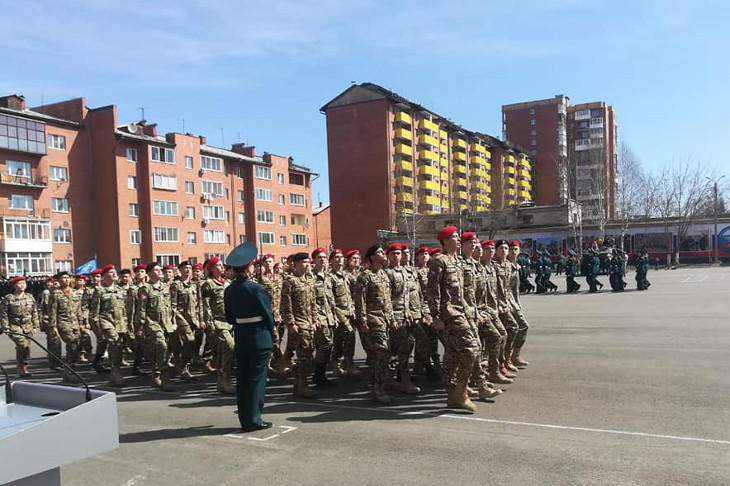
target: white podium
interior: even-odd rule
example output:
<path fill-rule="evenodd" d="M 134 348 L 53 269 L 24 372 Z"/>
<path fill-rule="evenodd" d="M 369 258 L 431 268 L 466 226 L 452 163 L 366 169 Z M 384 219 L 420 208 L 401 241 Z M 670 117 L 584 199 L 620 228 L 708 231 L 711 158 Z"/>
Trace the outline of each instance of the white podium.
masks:
<path fill-rule="evenodd" d="M 61 485 L 60 466 L 118 448 L 119 440 L 116 395 L 110 392 L 91 390 L 91 401 L 86 401 L 86 389 L 19 381 L 12 384 L 12 403 L 8 403 L 4 387 L 0 387 L 0 484 L 16 486 Z"/>

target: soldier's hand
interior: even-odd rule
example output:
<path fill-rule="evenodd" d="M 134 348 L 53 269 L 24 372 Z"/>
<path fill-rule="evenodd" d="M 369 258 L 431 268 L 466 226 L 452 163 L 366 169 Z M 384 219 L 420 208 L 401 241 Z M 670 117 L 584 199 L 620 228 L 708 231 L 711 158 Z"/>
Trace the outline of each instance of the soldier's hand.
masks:
<path fill-rule="evenodd" d="M 478 327 L 482 327 L 485 323 L 485 319 L 481 316 L 477 318 L 477 323 Z"/>
<path fill-rule="evenodd" d="M 298 335 L 299 333 L 299 326 L 295 325 L 293 325 L 289 328 L 289 332 L 293 335 Z"/>
<path fill-rule="evenodd" d="M 52 327 L 51 330 L 52 335 L 54 336 L 58 335 L 58 331 L 56 327 Z"/>
<path fill-rule="evenodd" d="M 428 325 L 432 325 L 433 324 L 433 320 L 431 316 L 428 314 L 424 316 L 424 323 Z"/>
<path fill-rule="evenodd" d="M 204 321 L 199 321 L 198 326 L 201 329 L 206 329 L 206 325 Z"/>
<path fill-rule="evenodd" d="M 35 328 L 30 331 L 30 336 L 35 336 L 37 332 L 37 328 L 36 330 Z"/>
<path fill-rule="evenodd" d="M 437 318 L 438 319 L 433 319 L 433 321 L 432 326 L 434 330 L 439 331 L 443 331 L 445 327 L 444 323 L 441 319 Z"/>
<path fill-rule="evenodd" d="M 389 325 L 388 327 L 393 330 L 394 330 L 398 329 L 399 325 L 398 324 L 396 321 L 392 321 Z"/>
<path fill-rule="evenodd" d="M 314 322 L 315 329 L 319 329 L 321 326 L 321 325 L 320 321 L 315 321 L 315 324 Z"/>
<path fill-rule="evenodd" d="M 360 325 L 360 331 L 364 334 L 368 334 L 370 330 L 369 326 L 365 323 L 364 323 Z"/>
<path fill-rule="evenodd" d="M 143 330 L 139 330 L 136 332 L 136 336 L 140 338 L 142 338 L 144 334 Z"/>

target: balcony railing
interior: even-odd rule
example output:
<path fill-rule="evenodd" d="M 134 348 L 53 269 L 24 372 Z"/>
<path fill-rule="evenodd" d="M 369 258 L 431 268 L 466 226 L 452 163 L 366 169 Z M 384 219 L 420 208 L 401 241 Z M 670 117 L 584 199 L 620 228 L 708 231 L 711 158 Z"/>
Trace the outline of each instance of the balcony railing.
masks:
<path fill-rule="evenodd" d="M 48 184 L 46 177 L 36 176 L 34 177 L 26 175 L 4 173 L 0 173 L 0 184 L 9 185 L 20 186 L 32 188 L 46 188 Z"/>

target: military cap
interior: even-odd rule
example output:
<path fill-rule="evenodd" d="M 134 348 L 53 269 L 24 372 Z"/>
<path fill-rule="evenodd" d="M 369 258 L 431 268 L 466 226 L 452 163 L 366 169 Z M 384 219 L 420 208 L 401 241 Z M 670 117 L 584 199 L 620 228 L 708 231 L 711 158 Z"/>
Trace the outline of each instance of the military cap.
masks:
<path fill-rule="evenodd" d="M 203 269 L 203 265 L 198 263 L 192 265 L 193 270 L 198 270 L 202 271 Z"/>
<path fill-rule="evenodd" d="M 337 255 L 343 255 L 342 249 L 336 248 L 330 253 L 329 257 L 329 261 L 330 260 Z"/>
<path fill-rule="evenodd" d="M 440 248 L 432 248 L 434 249 L 430 249 L 429 252 L 430 255 L 433 256 L 437 254 L 442 253 L 442 249 Z"/>
<path fill-rule="evenodd" d="M 468 241 L 472 240 L 477 239 L 477 236 L 475 232 L 466 232 L 461 235 L 460 241 L 462 244 Z"/>
<path fill-rule="evenodd" d="M 296 254 L 295 253 L 291 253 L 293 254 L 290 254 L 287 258 L 288 261 L 293 261 Z"/>
<path fill-rule="evenodd" d="M 482 247 L 487 246 L 491 246 L 495 247 L 496 246 L 494 240 L 484 240 L 480 243 Z"/>
<path fill-rule="evenodd" d="M 231 251 L 226 260 L 227 264 L 234 268 L 241 268 L 245 267 L 255 260 L 258 253 L 258 250 L 255 244 L 251 242 L 247 242 L 239 245 Z"/>
<path fill-rule="evenodd" d="M 442 242 L 446 239 L 452 236 L 453 234 L 458 232 L 458 228 L 454 226 L 447 226 L 440 230 L 437 234 L 437 241 Z"/>
<path fill-rule="evenodd" d="M 161 267 L 161 266 L 157 261 L 149 263 L 145 266 L 145 270 L 148 272 L 152 271 L 155 267 Z"/>
<path fill-rule="evenodd" d="M 90 275 L 101 275 L 102 273 L 102 269 L 98 268 L 90 272 Z"/>
<path fill-rule="evenodd" d="M 146 270 L 146 265 L 144 264 L 138 264 L 133 268 L 134 272 L 138 272 L 140 270 Z"/>
<path fill-rule="evenodd" d="M 220 258 L 216 256 L 213 256 L 207 261 L 206 266 L 206 271 L 210 271 L 216 266 L 219 261 L 220 263 Z"/>
<path fill-rule="evenodd" d="M 402 251 L 402 244 L 398 243 L 394 243 L 390 245 L 389 245 L 387 249 L 386 248 L 386 253 L 390 253 L 394 251 Z"/>
<path fill-rule="evenodd" d="M 521 246 L 520 242 L 517 240 L 513 240 L 509 242 L 508 246 L 510 247 Z"/>
<path fill-rule="evenodd" d="M 359 250 L 349 250 L 345 255 L 346 258 L 349 259 L 353 257 L 353 256 L 360 255 L 360 254 Z"/>
<path fill-rule="evenodd" d="M 183 260 L 185 261 L 182 261 L 177 265 L 178 269 L 179 269 L 185 266 L 192 266 L 190 262 L 187 260 Z"/>
<path fill-rule="evenodd" d="M 383 249 L 382 245 L 378 244 L 375 244 L 368 248 L 365 254 L 365 258 L 369 260 L 377 251 Z"/>
<path fill-rule="evenodd" d="M 320 247 L 319 247 L 314 250 L 313 250 L 311 254 L 311 258 L 314 259 L 317 255 L 321 253 L 325 253 L 326 255 L 326 251 L 324 248 Z"/>
<path fill-rule="evenodd" d="M 48 276 L 46 279 L 46 281 L 53 281 L 55 278 L 55 276 Z"/>
<path fill-rule="evenodd" d="M 163 266 L 163 270 L 170 270 L 168 269 L 174 270 L 175 266 L 171 264 L 167 264 Z"/>
<path fill-rule="evenodd" d="M 504 245 L 509 246 L 507 240 L 501 239 L 495 241 L 495 247 L 498 247 Z"/>
<path fill-rule="evenodd" d="M 69 276 L 69 272 L 65 271 L 59 271 L 53 278 L 55 279 L 59 279 L 63 276 Z"/>
<path fill-rule="evenodd" d="M 415 255 L 418 255 L 422 253 L 428 253 L 429 251 L 429 250 L 428 246 L 422 245 L 424 246 L 421 246 L 416 250 Z"/>
<path fill-rule="evenodd" d="M 296 262 L 311 258 L 309 254 L 305 252 L 297 252 L 299 253 L 292 254 L 291 256 L 292 262 Z"/>
<path fill-rule="evenodd" d="M 116 268 L 114 265 L 110 264 L 105 266 L 101 269 L 101 274 L 103 275 L 112 270 L 116 270 Z"/>
<path fill-rule="evenodd" d="M 118 273 L 119 276 L 124 275 L 131 274 L 131 270 L 129 269 L 121 269 Z"/>
<path fill-rule="evenodd" d="M 10 280 L 11 284 L 13 284 L 17 283 L 21 281 L 26 281 L 26 277 L 24 276 L 17 276 Z"/>
<path fill-rule="evenodd" d="M 283 266 L 284 265 L 280 262 L 278 262 L 274 264 L 274 268 L 278 268 Z"/>
<path fill-rule="evenodd" d="M 410 251 L 410 244 L 408 243 L 404 243 L 402 244 L 401 245 L 401 250 L 404 251 Z"/>
<path fill-rule="evenodd" d="M 80 280 L 87 280 L 87 275 L 85 274 L 76 274 L 74 277 L 75 279 Z"/>

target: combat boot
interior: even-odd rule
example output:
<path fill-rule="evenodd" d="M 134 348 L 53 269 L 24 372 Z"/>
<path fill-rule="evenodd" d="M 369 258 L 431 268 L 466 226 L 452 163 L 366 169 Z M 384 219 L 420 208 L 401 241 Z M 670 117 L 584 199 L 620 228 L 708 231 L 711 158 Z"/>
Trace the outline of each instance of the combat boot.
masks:
<path fill-rule="evenodd" d="M 352 357 L 348 357 L 350 358 L 345 358 L 345 363 L 346 373 L 348 377 L 354 380 L 358 380 L 362 378 L 362 373 L 356 366 Z"/>
<path fill-rule="evenodd" d="M 109 383 L 117 387 L 121 387 L 124 385 L 125 381 L 123 376 L 120 370 L 116 368 L 113 368 L 110 375 Z"/>
<path fill-rule="evenodd" d="M 448 392 L 447 399 L 447 407 L 452 408 L 463 409 L 474 413 L 477 409 L 473 402 L 469 398 L 465 396 L 465 390 L 461 387 L 457 386 L 456 388 Z"/>
<path fill-rule="evenodd" d="M 282 356 L 277 361 L 277 365 L 276 367 L 277 371 L 280 375 L 285 377 L 290 376 L 293 370 L 288 364 L 290 362 Z"/>
<path fill-rule="evenodd" d="M 160 389 L 167 392 L 175 390 L 174 389 L 174 387 L 170 381 L 170 372 L 168 371 L 163 371 L 161 374 L 161 384 Z"/>
<path fill-rule="evenodd" d="M 19 364 L 17 368 L 18 373 L 19 377 L 24 378 L 31 377 L 32 373 L 28 372 L 26 364 Z"/>
<path fill-rule="evenodd" d="M 318 388 L 323 388 L 337 386 L 333 381 L 328 379 L 326 375 L 326 364 L 321 364 L 316 367 L 313 379 L 314 384 Z"/>
<path fill-rule="evenodd" d="M 151 380 L 151 386 L 152 388 L 156 388 L 158 389 L 162 387 L 162 383 L 161 374 L 160 372 L 155 372 L 152 377 Z"/>
<path fill-rule="evenodd" d="M 295 386 L 295 395 L 304 398 L 317 398 L 317 394 L 314 390 L 310 389 L 308 385 L 306 376 L 299 376 L 297 382 L 299 382 Z"/>
<path fill-rule="evenodd" d="M 335 360 L 331 362 L 331 370 L 334 376 L 340 378 L 342 378 L 346 376 L 346 372 L 342 367 L 342 365 L 341 360 Z"/>
<path fill-rule="evenodd" d="M 438 354 L 434 354 L 432 358 L 433 362 L 433 367 L 434 371 L 439 378 L 442 378 L 443 374 L 443 372 L 440 360 L 440 356 Z"/>
<path fill-rule="evenodd" d="M 145 376 L 148 374 L 147 373 L 141 370 L 140 367 L 141 363 L 141 359 L 137 358 L 136 358 L 133 363 L 132 375 L 137 376 Z"/>
<path fill-rule="evenodd" d="M 507 369 L 503 363 L 500 368 L 500 374 L 509 379 L 513 379 L 517 376 L 516 375 L 507 370 Z"/>
<path fill-rule="evenodd" d="M 521 355 L 521 348 L 513 349 L 511 361 L 515 366 L 520 367 L 525 367 L 529 365 L 529 361 L 528 363 Z"/>
<path fill-rule="evenodd" d="M 496 397 L 502 394 L 502 390 L 490 388 L 486 382 L 478 386 L 478 398 L 481 400 L 491 399 Z"/>
<path fill-rule="evenodd" d="M 194 379 L 193 375 L 191 374 L 187 365 L 184 365 L 179 373 L 179 378 L 184 381 L 189 381 Z"/>
<path fill-rule="evenodd" d="M 414 360 L 413 367 L 413 372 L 419 374 L 424 373 L 426 370 L 426 366 L 422 361 L 418 360 Z"/>
<path fill-rule="evenodd" d="M 405 371 L 400 374 L 400 382 L 398 386 L 398 390 L 402 393 L 409 394 L 416 394 L 420 393 L 421 389 L 413 384 L 411 380 L 409 372 Z"/>
<path fill-rule="evenodd" d="M 215 374 L 217 371 L 217 369 L 213 367 L 212 363 L 210 360 L 206 360 L 205 363 L 203 370 L 205 374 Z"/>
<path fill-rule="evenodd" d="M 517 372 L 520 370 L 512 363 L 511 359 L 507 359 L 504 364 L 505 368 L 510 371 L 513 372 Z"/>
<path fill-rule="evenodd" d="M 217 391 L 226 394 L 236 394 L 236 388 L 231 385 L 229 376 L 224 372 L 219 370 L 218 374 L 217 387 Z"/>
<path fill-rule="evenodd" d="M 423 366 L 426 375 L 427 381 L 432 382 L 437 382 L 441 380 L 441 378 L 431 363 L 425 363 Z"/>
<path fill-rule="evenodd" d="M 86 357 L 86 353 L 83 351 L 81 351 L 79 355 L 78 362 L 79 363 L 83 364 L 88 363 L 89 360 Z"/>
<path fill-rule="evenodd" d="M 498 384 L 509 384 L 513 383 L 513 380 L 505 376 L 497 370 L 493 370 L 495 371 L 490 371 L 488 375 L 487 374 L 487 378 L 491 383 Z"/>
<path fill-rule="evenodd" d="M 388 405 L 393 402 L 393 398 L 384 391 L 382 385 L 374 385 L 372 392 L 372 397 L 374 402 L 379 404 Z"/>

